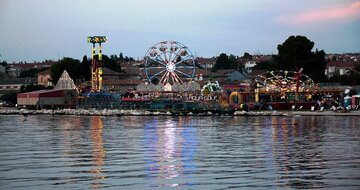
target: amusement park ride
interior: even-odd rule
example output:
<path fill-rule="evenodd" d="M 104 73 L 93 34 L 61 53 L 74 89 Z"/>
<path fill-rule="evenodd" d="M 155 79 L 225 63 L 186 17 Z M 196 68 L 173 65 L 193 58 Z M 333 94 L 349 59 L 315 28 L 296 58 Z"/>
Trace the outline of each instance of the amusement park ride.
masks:
<path fill-rule="evenodd" d="M 192 94 L 196 94 L 206 96 L 210 95 L 214 92 L 222 92 L 222 89 L 217 81 L 209 81 L 202 87 L 196 82 L 204 80 L 200 73 L 198 79 L 195 75 L 196 69 L 194 57 L 189 48 L 182 44 L 178 42 L 174 41 L 162 41 L 150 47 L 145 56 L 144 68 L 145 74 L 147 78 L 148 83 L 155 85 L 160 86 L 164 85 L 164 91 L 170 91 L 173 93 L 177 93 L 188 92 Z"/>
<path fill-rule="evenodd" d="M 175 84 L 183 84 L 186 80 L 190 80 L 194 78 L 195 74 L 195 62 L 194 57 L 191 52 L 187 47 L 180 43 L 175 41 L 163 41 L 152 46 L 147 52 L 145 56 L 145 72 L 148 82 L 156 84 L 164 84 L 164 85 L 168 83 L 172 85 Z"/>
<path fill-rule="evenodd" d="M 303 69 L 302 68 L 298 71 L 285 71 L 281 70 L 277 71 L 269 71 L 257 76 L 255 80 L 256 84 L 257 82 L 258 92 L 260 92 L 258 88 L 263 88 L 263 92 L 269 92 L 269 91 L 282 93 L 280 94 L 283 96 L 285 96 L 287 92 L 294 92 L 295 94 L 295 101 L 298 101 L 298 96 L 299 92 L 303 92 L 311 89 L 315 86 L 314 82 L 311 78 L 306 75 L 302 74 Z"/>
<path fill-rule="evenodd" d="M 143 106 L 148 103 L 150 109 L 157 108 L 155 109 L 162 108 L 163 109 L 170 108 L 178 110 L 199 108 L 198 102 L 201 101 L 203 106 L 202 110 L 212 102 L 216 101 L 218 96 L 210 93 L 221 88 L 210 88 L 213 87 L 213 83 L 206 85 L 211 90 L 205 91 L 209 94 L 204 95 L 202 94 L 203 90 L 198 82 L 202 80 L 202 75 L 199 75 L 199 79 L 195 77 L 196 68 L 194 56 L 187 46 L 175 41 L 162 41 L 150 47 L 146 53 L 144 59 L 144 70 L 146 78 L 146 83 L 138 85 L 136 91 L 132 92 L 137 95 L 140 94 L 143 96 L 139 99 L 144 103 L 138 106 Z M 123 99 L 122 102 L 132 102 L 136 100 L 130 98 L 128 99 Z M 143 102 L 150 100 L 150 103 Z"/>
<path fill-rule="evenodd" d="M 186 107 L 188 103 L 193 103 L 197 108 L 201 107 L 202 110 L 218 108 L 235 109 L 241 108 L 243 104 L 254 106 L 264 103 L 276 108 L 282 109 L 295 104 L 300 105 L 312 105 L 314 100 L 310 97 L 317 93 L 318 89 L 311 78 L 302 73 L 303 69 L 296 71 L 268 71 L 258 75 L 251 83 L 240 83 L 236 86 L 224 85 L 224 90 L 217 81 L 206 81 L 200 80 L 195 77 L 196 68 L 194 56 L 187 46 L 175 41 L 162 41 L 150 47 L 146 53 L 144 59 L 145 82 L 125 94 L 117 94 L 116 98 L 111 98 L 116 100 L 118 105 L 130 105 L 134 107 L 138 106 L 143 108 L 146 104 L 151 110 L 151 105 L 156 104 L 166 105 L 174 108 L 181 104 Z M 92 106 L 97 105 L 103 105 L 103 100 L 108 101 L 114 94 L 103 93 L 102 78 L 102 49 L 101 44 L 107 42 L 106 36 L 92 36 L 87 38 L 88 43 L 92 43 L 92 94 L 87 95 L 88 99 L 84 98 L 84 105 Z M 95 58 L 96 48 L 96 44 L 99 44 L 98 55 L 98 59 Z M 134 96 L 126 96 L 126 94 L 131 94 Z M 109 101 L 104 103 L 108 105 Z"/>
<path fill-rule="evenodd" d="M 101 44 L 107 42 L 107 40 L 106 36 L 88 36 L 87 39 L 88 43 L 92 43 L 92 62 L 91 73 L 92 79 L 91 77 L 92 84 L 91 82 L 92 92 L 100 92 L 102 89 L 102 69 L 101 65 L 102 57 L 102 48 Z M 98 58 L 99 59 L 95 60 L 96 49 L 95 45 L 98 44 L 99 44 L 98 49 Z"/>

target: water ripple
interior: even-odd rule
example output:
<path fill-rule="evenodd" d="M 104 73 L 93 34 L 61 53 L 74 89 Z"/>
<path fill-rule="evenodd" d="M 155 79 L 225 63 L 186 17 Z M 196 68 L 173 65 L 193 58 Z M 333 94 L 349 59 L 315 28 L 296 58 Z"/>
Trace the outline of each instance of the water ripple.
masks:
<path fill-rule="evenodd" d="M 67 116 L 52 117 L 31 115 L 25 120 L 20 116 L 0 116 L 0 189 L 167 189 L 171 188 L 182 189 L 306 189 L 360 189 L 360 126 L 360 118 L 354 117 L 339 118 L 333 117 L 173 117 L 166 116 L 152 117 L 127 116 L 123 117 L 89 117 Z"/>

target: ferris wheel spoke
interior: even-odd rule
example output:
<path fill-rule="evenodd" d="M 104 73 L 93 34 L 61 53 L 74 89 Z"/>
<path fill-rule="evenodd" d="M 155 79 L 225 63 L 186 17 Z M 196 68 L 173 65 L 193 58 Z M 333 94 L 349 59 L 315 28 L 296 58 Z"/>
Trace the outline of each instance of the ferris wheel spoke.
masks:
<path fill-rule="evenodd" d="M 150 59 L 164 66 L 165 66 L 167 65 L 158 60 L 148 57 Z"/>
<path fill-rule="evenodd" d="M 158 50 L 157 54 L 160 59 L 166 64 L 169 63 L 167 61 L 166 54 L 166 50 L 162 48 L 166 48 L 163 46 L 162 46 L 158 49 L 156 50 Z"/>
<path fill-rule="evenodd" d="M 193 66 L 177 66 L 176 68 L 190 69 L 193 69 L 197 67 Z"/>
<path fill-rule="evenodd" d="M 160 58 L 162 62 L 163 61 L 164 63 L 168 63 L 166 61 L 162 56 L 163 52 L 157 49 L 156 54 L 157 54 L 157 58 Z"/>
<path fill-rule="evenodd" d="M 167 51 L 163 51 L 162 54 L 164 55 L 165 63 L 169 63 L 169 61 L 167 57 Z"/>
<path fill-rule="evenodd" d="M 171 72 L 171 77 L 172 75 L 173 82 L 179 82 L 177 78 L 175 76 L 173 72 Z"/>
<path fill-rule="evenodd" d="M 176 82 L 178 82 L 183 83 L 183 82 L 179 76 L 174 72 L 171 73 Z"/>
<path fill-rule="evenodd" d="M 183 50 L 187 52 L 188 52 L 187 47 L 182 47 L 178 49 L 176 55 L 176 57 L 175 55 L 172 61 L 172 62 L 176 61 L 176 59 L 180 56 L 181 58 L 180 52 L 181 54 Z M 192 57 L 188 54 L 189 55 L 185 58 L 190 57 Z"/>
<path fill-rule="evenodd" d="M 168 63 L 166 55 L 165 54 L 167 53 L 163 53 L 160 55 L 159 56 L 164 63 L 167 64 Z"/>
<path fill-rule="evenodd" d="M 178 55 L 175 55 L 171 61 L 174 63 L 175 61 L 176 63 L 176 59 L 178 58 Z"/>
<path fill-rule="evenodd" d="M 169 72 L 167 70 L 165 74 L 164 74 L 160 80 L 161 83 L 164 83 L 168 80 L 169 76 Z"/>
<path fill-rule="evenodd" d="M 185 61 L 190 60 L 191 60 L 191 56 L 187 56 L 186 58 L 176 63 L 175 65 L 177 65 Z"/>
<path fill-rule="evenodd" d="M 175 56 L 174 57 L 171 61 L 174 62 L 179 55 L 182 49 L 183 51 L 184 47 L 182 47 L 178 49 Z"/>
<path fill-rule="evenodd" d="M 169 51 L 169 58 L 168 62 L 172 62 L 172 53 L 173 55 L 172 51 Z"/>
<path fill-rule="evenodd" d="M 172 57 L 171 52 L 170 50 L 166 52 L 166 56 L 168 63 L 171 61 L 171 55 Z"/>
<path fill-rule="evenodd" d="M 160 66 L 156 67 L 147 67 L 147 69 L 164 69 L 164 67 L 163 66 Z"/>
<path fill-rule="evenodd" d="M 163 54 L 161 51 L 161 53 L 157 55 L 157 59 L 161 60 L 165 65 L 167 62 L 165 58 L 164 59 Z"/>
<path fill-rule="evenodd" d="M 185 73 L 178 70 L 175 70 L 175 72 L 177 72 L 181 74 L 190 78 L 191 78 L 191 76 Z"/>
<path fill-rule="evenodd" d="M 152 79 L 157 76 L 164 72 L 165 71 L 167 70 L 165 69 L 149 77 L 151 79 Z"/>

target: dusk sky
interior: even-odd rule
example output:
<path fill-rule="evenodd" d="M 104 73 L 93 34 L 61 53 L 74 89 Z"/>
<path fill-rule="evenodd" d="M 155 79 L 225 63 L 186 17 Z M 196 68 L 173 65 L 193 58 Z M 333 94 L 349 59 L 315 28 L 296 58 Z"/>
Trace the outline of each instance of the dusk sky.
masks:
<path fill-rule="evenodd" d="M 328 53 L 360 52 L 360 0 L 195 0 L 96 0 L 0 0 L 0 59 L 8 62 L 19 61 L 41 61 L 47 59 L 55 60 L 67 57 L 82 59 L 83 55 L 91 56 L 91 45 L 86 42 L 87 36 L 98 35 L 104 35 L 108 36 L 108 42 L 103 45 L 103 53 L 109 55 L 123 53 L 136 59 L 144 56 L 148 48 L 161 41 L 170 40 L 179 41 L 188 47 L 196 57 L 208 57 L 217 56 L 223 52 L 228 54 L 241 55 L 245 52 L 252 54 L 277 54 L 277 45 L 284 42 L 291 35 L 303 35 L 315 42 L 315 47 Z"/>

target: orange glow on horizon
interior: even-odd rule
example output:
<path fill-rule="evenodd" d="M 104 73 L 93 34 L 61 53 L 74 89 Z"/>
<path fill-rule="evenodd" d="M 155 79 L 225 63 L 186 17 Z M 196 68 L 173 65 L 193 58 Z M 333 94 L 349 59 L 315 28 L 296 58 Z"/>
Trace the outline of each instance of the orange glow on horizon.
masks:
<path fill-rule="evenodd" d="M 306 12 L 293 16 L 285 15 L 278 18 L 279 22 L 284 22 L 290 24 L 309 24 L 321 22 L 325 21 L 342 20 L 349 19 L 360 18 L 360 1 L 357 1 L 347 6 L 328 9 L 318 10 Z"/>

